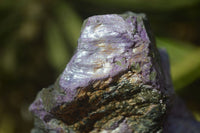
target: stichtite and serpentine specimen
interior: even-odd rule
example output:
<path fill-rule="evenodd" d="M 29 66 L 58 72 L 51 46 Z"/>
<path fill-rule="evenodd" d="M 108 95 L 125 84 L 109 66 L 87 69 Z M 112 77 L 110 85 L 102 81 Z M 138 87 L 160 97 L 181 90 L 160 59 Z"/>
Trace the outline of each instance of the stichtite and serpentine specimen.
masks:
<path fill-rule="evenodd" d="M 35 100 L 31 105 L 29 109 L 35 116 L 35 126 L 31 133 L 99 133 L 155 133 L 168 132 L 173 133 L 187 130 L 183 128 L 177 128 L 178 123 L 182 124 L 177 115 L 176 123 L 172 124 L 176 115 L 175 107 L 179 104 L 182 112 L 186 111 L 185 106 L 173 101 L 178 101 L 174 94 L 169 72 L 169 66 L 166 51 L 160 50 L 161 57 L 156 47 L 155 43 L 146 18 L 144 14 L 136 14 L 128 12 L 120 15 L 115 14 L 91 16 L 84 22 L 78 42 L 78 46 L 76 52 L 68 64 L 63 72 L 58 78 L 54 85 L 43 89 L 39 92 Z M 187 113 L 189 117 L 185 117 L 185 123 L 192 121 L 192 126 L 199 129 L 199 124 Z M 184 115 L 180 117 L 184 118 Z"/>

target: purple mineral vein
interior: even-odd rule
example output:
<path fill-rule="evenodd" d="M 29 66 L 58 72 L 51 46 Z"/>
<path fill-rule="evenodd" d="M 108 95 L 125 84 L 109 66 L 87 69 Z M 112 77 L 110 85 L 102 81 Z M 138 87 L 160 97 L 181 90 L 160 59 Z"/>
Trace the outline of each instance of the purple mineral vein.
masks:
<path fill-rule="evenodd" d="M 130 15 L 129 17 L 125 18 L 119 15 L 112 14 L 110 15 L 100 15 L 91 17 L 86 20 L 85 25 L 82 29 L 80 37 L 78 41 L 78 48 L 75 54 L 70 61 L 66 67 L 60 78 L 60 82 L 59 83 L 62 90 L 66 93 L 67 97 L 71 97 L 71 101 L 76 96 L 77 88 L 86 87 L 92 81 L 113 77 L 119 73 L 128 69 L 134 62 L 138 62 L 145 59 L 148 53 L 148 50 L 142 53 L 143 50 L 148 48 L 150 42 L 142 20 L 143 19 L 139 20 L 138 16 L 134 15 Z M 144 45 L 144 48 L 139 50 L 134 50 L 135 45 L 139 47 L 140 45 Z M 143 69 L 144 77 L 149 74 L 149 70 Z M 133 59 L 139 54 L 141 54 L 139 58 Z M 152 64 L 146 63 L 147 67 Z M 137 25 L 135 24 L 137 20 Z"/>
<path fill-rule="evenodd" d="M 151 41 L 149 37 L 145 28 L 143 20 L 146 17 L 142 14 L 138 14 L 130 13 L 127 15 L 119 15 L 115 14 L 94 16 L 87 19 L 82 29 L 80 37 L 78 41 L 78 47 L 76 52 L 70 61 L 61 75 L 59 81 L 59 86 L 54 85 L 55 89 L 54 92 L 51 92 L 46 89 L 49 94 L 52 93 L 54 94 L 50 97 L 46 96 L 39 96 L 32 104 L 29 109 L 32 112 L 39 118 L 44 121 L 45 117 L 50 115 L 52 109 L 64 103 L 70 103 L 75 98 L 77 94 L 77 90 L 86 87 L 91 83 L 95 81 L 102 80 L 109 78 L 111 79 L 120 73 L 129 70 L 133 65 L 138 66 L 141 72 L 141 77 L 140 77 L 144 84 L 150 83 L 150 72 L 154 70 L 151 59 L 149 56 L 150 49 L 149 49 Z M 41 99 L 41 97 L 45 97 L 45 99 Z"/>
<path fill-rule="evenodd" d="M 29 109 L 35 116 L 35 129 L 32 133 L 44 132 L 49 132 L 51 131 L 59 133 L 64 132 L 97 132 L 101 129 L 102 132 L 117 132 L 124 133 L 145 131 L 156 131 L 162 129 L 160 122 L 165 120 L 163 133 L 188 132 L 199 131 L 199 123 L 194 120 L 188 112 L 182 102 L 175 95 L 170 77 L 168 57 L 164 50 L 160 50 L 161 56 L 161 63 L 159 60 L 159 55 L 149 29 L 146 22 L 146 17 L 142 14 L 126 13 L 121 15 L 114 14 L 94 16 L 87 19 L 83 25 L 80 37 L 78 41 L 78 47 L 76 52 L 54 85 L 43 89 L 38 94 L 35 100 L 31 105 Z M 162 117 L 166 112 L 166 118 Z M 140 92 L 136 90 L 139 86 Z M 177 114 L 176 110 L 181 109 Z M 137 103 L 143 106 L 137 106 Z"/>
<path fill-rule="evenodd" d="M 30 107 L 29 110 L 32 110 L 30 111 L 36 115 L 36 116 L 42 120 L 47 121 L 45 119 L 45 117 L 50 116 L 51 116 L 51 114 L 45 110 L 43 103 L 41 98 L 39 98 L 35 101 L 34 102 Z"/>

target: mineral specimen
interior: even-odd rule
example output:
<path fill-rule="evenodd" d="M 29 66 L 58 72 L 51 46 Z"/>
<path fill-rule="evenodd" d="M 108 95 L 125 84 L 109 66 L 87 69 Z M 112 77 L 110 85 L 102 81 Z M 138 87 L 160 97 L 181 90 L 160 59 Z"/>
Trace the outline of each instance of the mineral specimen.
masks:
<path fill-rule="evenodd" d="M 107 15 L 100 15 L 91 17 L 85 20 L 78 43 L 78 47 L 75 54 L 67 65 L 64 71 L 59 77 L 53 86 L 41 90 L 29 109 L 35 116 L 35 127 L 31 133 L 71 133 L 75 132 L 85 133 L 89 132 L 93 133 L 97 132 L 108 133 L 151 133 L 167 131 L 164 125 L 166 110 L 171 102 L 170 96 L 174 95 L 173 89 L 170 78 L 169 71 L 160 61 L 160 57 L 148 25 L 147 20 L 144 14 L 136 14 L 130 12 L 120 15 L 115 14 Z M 168 70 L 163 71 L 162 67 Z"/>

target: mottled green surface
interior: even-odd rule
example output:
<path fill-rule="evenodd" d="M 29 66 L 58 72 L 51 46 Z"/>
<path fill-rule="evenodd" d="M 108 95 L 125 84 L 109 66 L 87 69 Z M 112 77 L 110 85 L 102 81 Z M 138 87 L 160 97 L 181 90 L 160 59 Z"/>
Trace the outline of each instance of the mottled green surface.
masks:
<path fill-rule="evenodd" d="M 167 47 L 173 69 L 171 74 L 174 78 L 174 84 L 180 95 L 184 100 L 189 108 L 194 112 L 200 122 L 200 77 L 198 61 L 199 57 L 198 51 L 200 44 L 199 36 L 200 32 L 199 20 L 200 16 L 200 0 L 185 0 L 180 2 L 180 0 L 167 1 L 159 0 L 141 0 L 137 1 L 131 0 L 103 0 L 80 0 L 66 1 L 68 0 L 52 1 L 24 0 L 2 0 L 0 6 L 0 38 L 1 42 L 0 47 L 0 115 L 0 133 L 28 133 L 33 126 L 33 119 L 28 109 L 28 107 L 35 97 L 37 92 L 53 83 L 64 68 L 65 65 L 73 53 L 80 30 L 81 22 L 87 17 L 92 15 L 110 13 L 121 13 L 125 11 L 130 10 L 137 12 L 145 12 L 149 17 L 152 28 L 157 38 L 160 47 Z M 188 48 L 189 45 L 195 49 Z M 184 54 L 183 58 L 178 57 Z M 185 49 L 184 51 L 179 49 Z"/>
<path fill-rule="evenodd" d="M 162 123 L 166 109 L 165 98 L 160 91 L 155 89 L 148 85 L 144 85 L 143 83 L 134 84 L 130 82 L 132 77 L 130 76 L 135 73 L 129 72 L 129 77 L 127 77 L 127 74 L 122 75 L 119 81 L 108 87 L 103 89 L 104 90 L 99 90 L 94 88 L 95 91 L 89 90 L 90 94 L 88 96 L 87 94 L 81 97 L 81 101 L 77 100 L 74 104 L 80 104 L 70 111 L 72 113 L 64 116 L 60 116 L 61 120 L 54 119 L 48 122 L 52 129 L 61 128 L 65 132 L 71 131 L 80 132 L 98 132 L 102 131 L 107 130 L 107 131 L 115 129 L 122 121 L 126 121 L 132 132 L 145 133 L 153 133 L 158 131 L 162 131 Z M 33 130 L 32 133 L 36 133 L 39 128 L 42 128 L 41 132 L 45 132 L 45 130 L 50 131 L 46 127 L 42 126 L 41 121 L 35 121 L 36 125 L 35 124 L 36 129 Z M 67 121 L 71 124 L 61 121 L 65 116 L 67 120 L 68 119 L 75 121 Z M 48 91 L 46 90 L 41 92 L 43 93 L 44 97 L 51 97 L 44 91 Z M 79 110 L 81 108 L 80 112 L 76 112 L 79 114 L 73 114 L 73 110 L 74 111 Z M 64 112 L 60 109 L 56 110 L 55 115 L 59 112 Z M 80 114 L 85 110 L 87 114 Z M 68 107 L 62 110 L 68 110 Z M 80 107 L 83 106 L 83 108 Z"/>
<path fill-rule="evenodd" d="M 108 132 L 147 133 L 162 132 L 163 128 L 164 120 L 167 109 L 167 103 L 169 100 L 170 92 L 165 79 L 167 73 L 163 73 L 162 67 L 160 60 L 160 56 L 155 44 L 153 35 L 152 34 L 146 18 L 144 14 L 140 15 L 128 12 L 123 15 L 127 21 L 123 20 L 125 26 L 131 25 L 135 31 L 131 31 L 132 42 L 128 42 L 130 38 L 124 38 L 124 33 L 129 32 L 126 28 L 122 29 L 125 31 L 115 31 L 115 29 L 109 29 L 112 31 L 118 32 L 117 37 L 110 35 L 110 32 L 105 32 L 106 35 L 98 38 L 111 40 L 116 43 L 111 47 L 114 48 L 124 40 L 125 50 L 121 56 L 115 51 L 111 49 L 107 56 L 115 54 L 117 55 L 110 59 L 121 57 L 123 61 L 124 68 L 120 71 L 116 68 L 106 72 L 110 75 L 96 79 L 96 74 L 92 75 L 94 80 L 87 79 L 87 73 L 83 73 L 83 75 L 77 74 L 79 68 L 82 70 L 87 71 L 87 69 L 81 69 L 84 64 L 84 58 L 78 58 L 83 60 L 76 65 L 73 57 L 67 67 L 74 63 L 77 68 L 75 69 L 74 75 L 83 77 L 81 80 L 89 80 L 88 83 L 75 88 L 62 79 L 69 78 L 74 79 L 68 81 L 79 85 L 75 78 L 71 77 L 63 77 L 63 73 L 58 79 L 54 85 L 48 88 L 42 89 L 35 100 L 31 105 L 29 109 L 33 114 L 36 119 L 35 122 L 35 129 L 31 132 L 35 132 L 38 130 L 45 132 L 55 131 L 59 133 L 64 132 L 64 133 L 73 132 L 81 133 L 96 132 Z M 93 35 L 93 33 L 87 32 L 79 37 L 79 50 L 82 44 L 81 41 L 83 35 L 86 36 Z M 90 56 L 90 60 L 87 62 L 92 64 L 92 66 L 96 65 L 92 59 L 102 55 L 96 55 L 96 57 Z M 120 27 L 121 22 L 117 15 L 104 15 L 118 18 L 116 21 Z M 92 54 L 96 54 L 93 49 L 86 49 Z M 87 25 L 83 28 L 90 28 L 89 19 Z M 69 69 L 64 69 L 64 74 L 69 71 L 74 72 Z M 102 69 L 106 70 L 106 66 L 102 64 Z M 89 40 L 88 44 L 83 44 L 92 47 Z M 110 22 L 107 19 L 102 25 Z M 105 48 L 110 45 L 109 43 L 105 43 Z M 105 33 L 98 32 L 96 34 L 104 34 Z M 101 46 L 94 44 L 97 48 Z M 109 57 L 103 57 L 109 60 Z M 111 75 L 115 72 L 118 72 L 114 75 Z M 76 57 L 78 52 L 73 56 Z M 97 18 L 101 16 L 93 16 Z M 90 71 L 94 71 L 93 67 Z M 112 60 L 110 64 L 114 63 Z M 112 38 L 107 38 L 107 36 Z"/>

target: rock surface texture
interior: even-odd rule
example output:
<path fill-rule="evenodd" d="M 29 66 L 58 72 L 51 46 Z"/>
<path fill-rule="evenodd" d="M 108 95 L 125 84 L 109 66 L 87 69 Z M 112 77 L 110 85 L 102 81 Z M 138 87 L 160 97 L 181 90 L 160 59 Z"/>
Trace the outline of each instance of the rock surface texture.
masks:
<path fill-rule="evenodd" d="M 173 102 L 175 98 L 169 72 L 168 60 L 165 51 L 161 50 L 161 59 L 148 25 L 147 20 L 144 14 L 136 14 L 129 12 L 121 15 L 114 14 L 93 16 L 89 18 L 84 22 L 78 42 L 78 47 L 76 52 L 66 67 L 53 86 L 42 89 L 38 94 L 35 100 L 31 105 L 29 109 L 35 116 L 35 126 L 31 133 L 89 133 L 87 132 L 96 133 L 145 133 L 166 132 L 166 133 L 175 131 L 176 125 L 172 124 L 173 118 L 173 107 L 170 106 Z M 198 122 L 195 127 L 199 128 Z"/>

